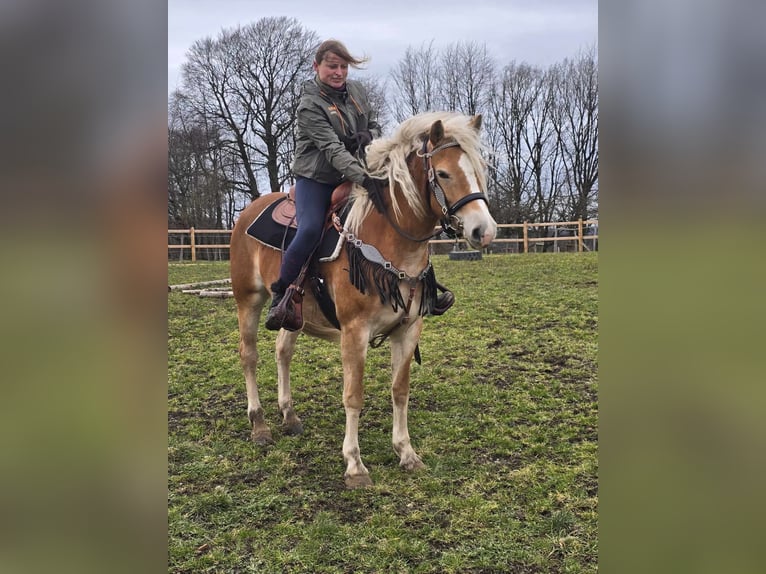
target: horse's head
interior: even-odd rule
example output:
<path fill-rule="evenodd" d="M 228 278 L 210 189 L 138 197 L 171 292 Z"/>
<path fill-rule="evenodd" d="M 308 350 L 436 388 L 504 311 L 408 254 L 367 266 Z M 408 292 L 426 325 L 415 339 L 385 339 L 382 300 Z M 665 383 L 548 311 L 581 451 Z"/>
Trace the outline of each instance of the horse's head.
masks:
<path fill-rule="evenodd" d="M 434 217 L 453 238 L 460 235 L 474 248 L 487 247 L 495 237 L 497 226 L 488 209 L 486 194 L 486 164 L 482 156 L 483 145 L 479 135 L 481 116 L 468 117 L 456 112 L 425 112 L 402 122 L 390 137 L 375 139 L 367 148 L 368 172 L 377 177 L 388 177 L 390 184 L 388 188 L 390 207 L 382 212 L 399 234 L 413 241 L 422 242 L 432 238 Z M 346 225 L 356 234 L 372 206 L 366 193 L 359 192 L 363 199 L 357 209 L 351 211 Z M 400 196 L 411 210 L 409 222 L 400 205 Z"/>
<path fill-rule="evenodd" d="M 430 195 L 431 208 L 437 213 L 443 228 L 451 236 L 461 235 L 473 248 L 487 247 L 496 236 L 497 224 L 489 212 L 486 194 L 485 166 L 481 156 L 478 135 L 482 120 L 481 115 L 476 115 L 467 121 L 467 126 L 450 125 L 447 132 L 441 119 L 434 121 L 417 155 L 423 159 Z"/>

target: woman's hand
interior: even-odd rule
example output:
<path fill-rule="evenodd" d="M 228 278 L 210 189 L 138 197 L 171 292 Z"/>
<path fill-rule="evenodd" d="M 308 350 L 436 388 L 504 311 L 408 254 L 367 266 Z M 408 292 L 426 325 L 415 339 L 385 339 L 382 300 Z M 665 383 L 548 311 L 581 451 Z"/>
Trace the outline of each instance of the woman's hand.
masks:
<path fill-rule="evenodd" d="M 354 134 L 357 144 L 357 149 L 363 149 L 370 144 L 373 138 L 371 132 L 368 130 L 362 130 Z"/>
<path fill-rule="evenodd" d="M 340 140 L 351 154 L 355 154 L 361 150 L 364 154 L 364 148 L 373 140 L 370 130 L 363 130 L 358 132 L 357 132 L 351 136 L 340 136 Z"/>

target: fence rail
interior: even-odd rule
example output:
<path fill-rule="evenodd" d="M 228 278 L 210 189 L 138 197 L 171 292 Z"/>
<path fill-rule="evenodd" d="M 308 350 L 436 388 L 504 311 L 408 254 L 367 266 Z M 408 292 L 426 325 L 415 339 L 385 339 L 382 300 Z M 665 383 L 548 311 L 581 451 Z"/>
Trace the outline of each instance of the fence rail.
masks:
<path fill-rule="evenodd" d="M 589 251 L 598 249 L 598 219 L 561 222 L 546 222 L 542 223 L 528 222 L 516 224 L 498 224 L 498 236 L 486 250 L 488 252 L 513 253 L 527 253 L 541 250 L 546 251 L 550 247 L 555 251 Z M 213 229 L 168 229 L 168 253 L 170 258 L 175 250 L 178 260 L 183 260 L 187 249 L 192 262 L 197 261 L 198 252 L 215 250 L 213 259 L 228 259 L 228 252 L 231 230 Z M 468 244 L 462 239 L 456 241 L 452 239 L 434 239 L 429 242 L 432 253 L 444 252 L 444 245 L 452 245 L 454 249 L 464 248 Z M 553 227 L 553 236 L 550 235 L 549 227 Z M 171 243 L 171 239 L 177 239 L 177 243 Z"/>

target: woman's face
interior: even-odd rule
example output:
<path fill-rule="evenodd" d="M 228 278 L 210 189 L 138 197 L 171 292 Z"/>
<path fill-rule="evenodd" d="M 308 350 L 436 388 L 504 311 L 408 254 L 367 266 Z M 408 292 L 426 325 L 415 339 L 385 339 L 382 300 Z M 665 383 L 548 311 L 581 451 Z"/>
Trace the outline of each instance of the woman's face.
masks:
<path fill-rule="evenodd" d="M 327 85 L 337 89 L 343 88 L 346 82 L 346 78 L 348 73 L 348 63 L 332 52 L 327 52 L 324 56 L 321 63 L 318 64 L 314 63 L 313 67 L 318 75 L 320 81 Z"/>

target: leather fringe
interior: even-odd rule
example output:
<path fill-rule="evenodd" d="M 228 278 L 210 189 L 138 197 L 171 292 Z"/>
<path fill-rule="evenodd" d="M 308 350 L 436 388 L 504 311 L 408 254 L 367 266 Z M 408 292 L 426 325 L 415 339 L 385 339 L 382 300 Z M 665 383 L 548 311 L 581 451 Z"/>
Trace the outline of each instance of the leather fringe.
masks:
<path fill-rule="evenodd" d="M 347 243 L 347 252 L 349 264 L 349 278 L 352 284 L 363 294 L 376 289 L 382 304 L 391 304 L 394 311 L 406 306 L 399 288 L 399 276 L 378 264 L 365 258 L 360 249 L 351 243 Z"/>
<path fill-rule="evenodd" d="M 347 243 L 346 247 L 349 264 L 349 280 L 363 294 L 375 288 L 383 305 L 390 304 L 395 312 L 406 307 L 399 285 L 401 281 L 397 273 L 389 270 L 379 264 L 366 259 L 360 249 L 351 243 Z M 437 297 L 437 286 L 433 268 L 430 263 L 422 278 L 423 286 L 423 294 L 420 304 L 419 312 L 421 316 L 431 313 L 435 305 Z"/>
<path fill-rule="evenodd" d="M 433 268 L 430 264 L 423 278 L 423 295 L 421 299 L 419 313 L 422 317 L 431 313 L 436 303 L 437 297 L 437 284 Z"/>

